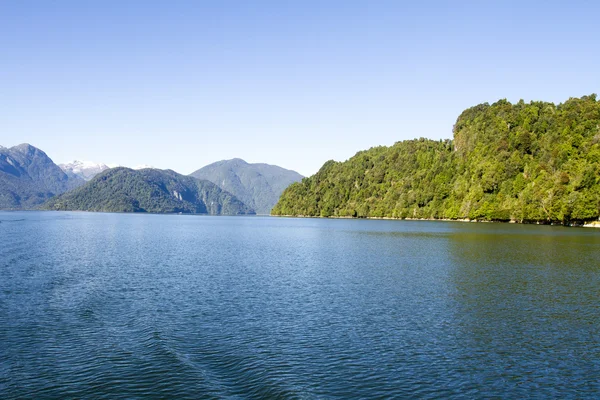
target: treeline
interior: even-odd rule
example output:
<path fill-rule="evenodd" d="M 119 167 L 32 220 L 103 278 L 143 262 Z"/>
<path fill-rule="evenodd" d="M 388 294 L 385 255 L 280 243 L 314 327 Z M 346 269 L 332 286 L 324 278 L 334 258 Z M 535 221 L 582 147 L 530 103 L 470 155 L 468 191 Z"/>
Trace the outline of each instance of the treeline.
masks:
<path fill-rule="evenodd" d="M 485 103 L 466 110 L 459 116 L 454 127 L 454 140 L 436 141 L 421 138 L 397 143 L 390 147 L 376 147 L 359 153 L 345 162 L 327 161 L 316 174 L 288 187 L 272 211 L 272 215 L 295 215 L 333 217 L 377 217 L 451 219 L 559 223 L 567 224 L 598 219 L 600 212 L 600 103 L 594 95 L 570 99 L 562 104 L 538 102 L 512 104 L 504 99 L 491 105 Z"/>

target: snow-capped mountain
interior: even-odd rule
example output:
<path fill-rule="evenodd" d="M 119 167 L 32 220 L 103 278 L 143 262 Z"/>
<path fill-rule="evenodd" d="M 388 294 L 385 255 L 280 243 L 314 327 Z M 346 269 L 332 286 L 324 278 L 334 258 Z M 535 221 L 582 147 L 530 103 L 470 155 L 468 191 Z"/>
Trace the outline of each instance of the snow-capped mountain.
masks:
<path fill-rule="evenodd" d="M 137 170 L 146 169 L 154 169 L 156 168 L 150 165 L 145 164 L 141 164 L 133 167 L 131 169 Z"/>
<path fill-rule="evenodd" d="M 108 166 L 102 163 L 98 163 L 87 161 L 80 161 L 76 160 L 72 162 L 65 164 L 59 164 L 59 166 L 66 174 L 70 176 L 75 175 L 80 177 L 87 181 L 91 179 L 96 175 L 110 168 Z"/>

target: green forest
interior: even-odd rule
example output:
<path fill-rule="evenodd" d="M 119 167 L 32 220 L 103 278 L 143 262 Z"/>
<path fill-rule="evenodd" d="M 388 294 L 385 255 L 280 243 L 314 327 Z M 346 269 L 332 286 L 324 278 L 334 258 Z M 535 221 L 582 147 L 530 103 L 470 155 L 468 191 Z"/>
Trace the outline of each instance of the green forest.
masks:
<path fill-rule="evenodd" d="M 87 211 L 118 212 L 184 213 L 222 215 L 255 214 L 252 210 L 228 192 L 223 191 L 213 183 L 178 174 L 170 170 L 147 169 L 137 170 L 122 167 L 118 167 L 104 171 L 82 186 L 56 197 L 52 198 L 40 207 L 41 209 L 63 211 L 70 210 Z"/>
<path fill-rule="evenodd" d="M 382 146 L 359 152 L 345 162 L 327 161 L 316 174 L 288 187 L 272 211 L 273 215 L 374 218 L 468 219 L 473 220 L 575 224 L 598 219 L 600 211 L 600 102 L 594 95 L 572 98 L 561 104 L 537 101 L 512 104 L 505 99 L 492 104 L 484 103 L 466 110 L 458 117 L 453 130 L 453 140 L 418 139 L 399 142 L 389 147 Z"/>

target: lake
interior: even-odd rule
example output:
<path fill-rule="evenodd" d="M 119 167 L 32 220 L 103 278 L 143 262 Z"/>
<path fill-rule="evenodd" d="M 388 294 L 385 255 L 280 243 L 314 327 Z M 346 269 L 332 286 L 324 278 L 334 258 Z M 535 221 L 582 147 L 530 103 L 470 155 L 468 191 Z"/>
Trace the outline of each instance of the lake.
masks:
<path fill-rule="evenodd" d="M 291 398 L 598 398 L 600 394 L 600 230 L 528 225 L 414 221 L 349 220 L 50 212 L 0 212 L 0 398 Z"/>

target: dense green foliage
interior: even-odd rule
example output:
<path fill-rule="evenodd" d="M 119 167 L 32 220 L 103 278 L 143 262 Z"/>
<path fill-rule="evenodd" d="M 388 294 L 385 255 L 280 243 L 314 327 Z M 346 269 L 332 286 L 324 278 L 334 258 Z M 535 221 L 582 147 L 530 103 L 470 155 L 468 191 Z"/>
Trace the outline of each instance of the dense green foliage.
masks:
<path fill-rule="evenodd" d="M 138 171 L 127 168 L 120 167 L 108 170 L 96 176 L 83 186 L 62 195 L 49 200 L 42 208 L 52 210 L 68 210 L 118 212 L 186 213 L 222 215 L 253 214 L 252 210 L 228 192 L 223 191 L 211 182 L 199 180 L 181 175 L 169 170 L 144 169 Z"/>
<path fill-rule="evenodd" d="M 80 177 L 69 177 L 42 151 L 28 144 L 22 144 L 11 148 L 0 147 L 0 209 L 32 209 L 53 196 L 67 191 L 84 183 Z"/>
<path fill-rule="evenodd" d="M 233 159 L 216 162 L 200 169 L 189 175 L 196 178 L 211 181 L 222 189 L 231 193 L 260 214 L 268 214 L 277 202 L 284 189 L 294 182 L 300 181 L 303 177 L 296 172 L 273 165 L 259 163 L 251 164 L 239 159 Z"/>
<path fill-rule="evenodd" d="M 486 103 L 466 110 L 460 115 L 454 127 L 454 140 L 438 141 L 422 139 L 399 142 L 390 147 L 378 147 L 360 152 L 345 162 L 327 161 L 316 175 L 291 185 L 284 193 L 271 213 L 275 215 L 290 215 L 350 217 L 433 218 L 559 223 L 567 224 L 597 219 L 600 213 L 600 104 L 595 95 L 573 98 L 561 104 L 538 102 L 510 104 L 506 99 L 491 105 Z"/>

